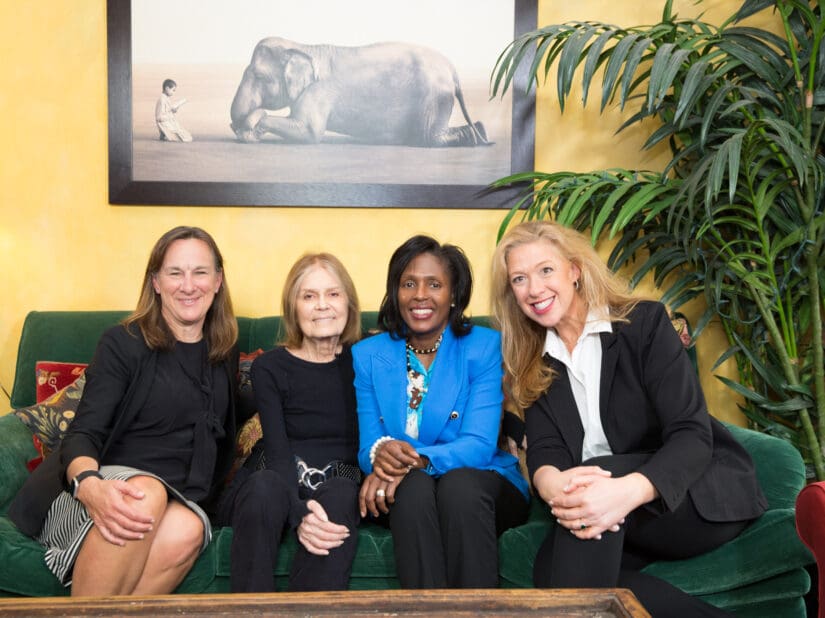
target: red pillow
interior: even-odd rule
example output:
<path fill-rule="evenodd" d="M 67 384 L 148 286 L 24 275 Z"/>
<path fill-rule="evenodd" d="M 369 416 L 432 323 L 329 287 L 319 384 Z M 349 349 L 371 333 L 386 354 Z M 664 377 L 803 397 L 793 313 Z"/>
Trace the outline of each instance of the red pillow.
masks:
<path fill-rule="evenodd" d="M 83 363 L 79 363 L 44 361 L 38 361 L 35 366 L 36 380 L 36 402 L 39 403 L 71 384 L 83 373 L 88 364 Z"/>

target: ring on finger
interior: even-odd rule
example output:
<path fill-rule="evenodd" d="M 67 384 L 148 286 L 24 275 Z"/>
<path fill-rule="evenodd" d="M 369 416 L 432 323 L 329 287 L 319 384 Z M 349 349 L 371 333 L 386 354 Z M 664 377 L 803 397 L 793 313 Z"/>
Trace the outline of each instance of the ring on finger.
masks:
<path fill-rule="evenodd" d="M 378 489 L 376 492 L 376 496 L 379 497 L 385 497 L 386 494 L 384 489 Z"/>
<path fill-rule="evenodd" d="M 582 520 L 581 519 L 580 530 L 583 530 L 587 528 L 589 526 Z"/>

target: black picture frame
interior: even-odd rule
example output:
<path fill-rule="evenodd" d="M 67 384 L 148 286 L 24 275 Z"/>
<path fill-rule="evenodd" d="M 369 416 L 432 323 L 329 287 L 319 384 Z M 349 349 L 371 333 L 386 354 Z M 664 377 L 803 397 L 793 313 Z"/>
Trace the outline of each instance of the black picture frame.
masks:
<path fill-rule="evenodd" d="M 181 205 L 226 206 L 434 208 L 490 209 L 510 208 L 520 188 L 515 187 L 490 192 L 487 184 L 409 184 L 314 182 L 251 182 L 142 180 L 135 178 L 133 136 L 132 0 L 107 0 L 109 171 L 109 203 L 115 205 Z M 501 176 L 533 169 L 535 142 L 535 91 L 526 92 L 526 68 L 507 93 L 512 99 L 512 124 L 510 138 L 510 170 Z M 537 22 L 537 0 L 513 0 L 515 35 L 535 29 Z"/>

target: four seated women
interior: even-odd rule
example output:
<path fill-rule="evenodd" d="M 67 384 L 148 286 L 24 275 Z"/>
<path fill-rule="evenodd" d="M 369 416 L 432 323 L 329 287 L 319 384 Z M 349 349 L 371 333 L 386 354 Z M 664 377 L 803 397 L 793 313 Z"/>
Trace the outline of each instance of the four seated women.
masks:
<path fill-rule="evenodd" d="M 262 443 L 222 496 L 216 521 L 233 527 L 231 585 L 234 592 L 274 590 L 273 572 L 283 534 L 294 528 L 300 544 L 291 567 L 290 590 L 346 589 L 355 554 L 360 520 L 368 517 L 390 528 L 402 588 L 484 588 L 498 586 L 498 535 L 526 519 L 529 495 L 516 457 L 498 448 L 501 423 L 503 364 L 516 406 L 525 412 L 528 469 L 533 486 L 558 520 L 535 560 L 535 584 L 550 587 L 630 587 L 656 615 L 715 615 L 716 610 L 638 571 L 651 560 L 694 556 L 732 539 L 763 511 L 766 505 L 747 454 L 706 410 L 697 379 L 661 306 L 627 295 L 582 236 L 548 221 L 517 225 L 498 247 L 494 261 L 494 310 L 501 332 L 473 325 L 465 314 L 472 290 L 471 268 L 461 249 L 421 235 L 410 238 L 392 254 L 378 320 L 382 333 L 359 342 L 361 321 L 354 284 L 339 260 L 328 254 L 304 255 L 291 269 L 283 291 L 284 344 L 258 358 L 253 365 L 253 387 L 263 430 Z M 175 228 L 159 241 L 150 260 L 138 311 L 101 340 L 77 418 L 61 448 L 61 484 L 72 483 L 70 491 L 54 490 L 42 470 L 27 483 L 10 511 L 16 524 L 46 545 L 48 566 L 77 594 L 169 592 L 182 580 L 211 535 L 206 511 L 225 472 L 226 438 L 235 434 L 237 335 L 219 253 L 210 236 L 197 228 Z M 154 437 L 167 446 L 153 455 L 139 444 Z M 38 508 L 46 523 L 39 528 L 28 516 Z M 116 565 L 103 574 L 97 566 L 101 559 Z M 192 383 L 191 394 L 172 385 Z M 712 499 L 725 490 L 725 504 Z M 37 491 L 55 499 L 44 504 Z"/>

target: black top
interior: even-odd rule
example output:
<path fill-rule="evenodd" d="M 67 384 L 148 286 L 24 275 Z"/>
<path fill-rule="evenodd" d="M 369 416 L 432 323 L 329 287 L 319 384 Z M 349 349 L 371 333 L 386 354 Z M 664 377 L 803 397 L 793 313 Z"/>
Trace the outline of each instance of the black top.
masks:
<path fill-rule="evenodd" d="M 298 481 L 295 460 L 296 454 L 311 467 L 322 468 L 331 461 L 340 461 L 357 466 L 358 437 L 356 403 L 353 383 L 354 377 L 350 346 L 344 346 L 342 352 L 333 361 L 325 363 L 309 362 L 296 357 L 281 346 L 265 353 L 254 361 L 251 372 L 255 398 L 260 416 L 264 442 L 267 468 L 279 474 L 287 486 L 292 488 L 290 521 L 294 522 L 307 511 L 298 494 Z"/>
<path fill-rule="evenodd" d="M 37 536 L 53 501 L 63 489 L 67 489 L 66 468 L 76 457 L 87 456 L 99 461 L 109 462 L 107 455 L 114 444 L 122 440 L 144 408 L 156 386 L 159 358 L 167 353 L 149 349 L 137 327 L 117 325 L 105 331 L 98 343 L 93 360 L 86 370 L 86 382 L 77 413 L 56 453 L 44 460 L 27 479 L 10 506 L 8 513 L 13 522 L 28 536 Z M 206 441 L 206 448 L 216 454 L 198 459 L 192 456 L 192 465 L 211 485 L 208 496 L 199 502 L 209 513 L 215 506 L 215 500 L 229 470 L 234 456 L 233 443 L 237 419 L 241 424 L 246 418 L 235 414 L 248 411 L 236 407 L 238 363 L 238 352 L 236 346 L 228 358 L 212 368 L 213 386 L 217 394 L 215 409 L 221 411 L 222 427 L 212 435 L 223 436 L 217 443 L 213 440 Z"/>
<path fill-rule="evenodd" d="M 172 351 L 158 353 L 154 385 L 138 415 L 134 418 L 124 434 L 117 439 L 103 458 L 101 465 L 127 465 L 157 474 L 191 500 L 202 500 L 208 493 L 216 456 L 214 445 L 223 435 L 223 424 L 229 404 L 229 387 L 226 372 L 207 364 L 207 346 L 205 340 L 195 343 L 177 342 Z"/>

